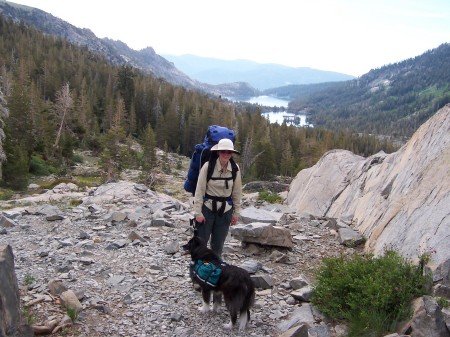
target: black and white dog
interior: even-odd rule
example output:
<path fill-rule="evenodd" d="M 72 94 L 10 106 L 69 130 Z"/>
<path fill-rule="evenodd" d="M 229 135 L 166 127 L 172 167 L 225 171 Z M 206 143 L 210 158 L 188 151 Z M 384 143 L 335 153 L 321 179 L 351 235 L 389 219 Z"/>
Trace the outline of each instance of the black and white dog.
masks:
<path fill-rule="evenodd" d="M 213 291 L 213 311 L 217 312 L 220 307 L 222 299 L 222 293 L 227 308 L 230 315 L 230 322 L 224 325 L 225 328 L 230 329 L 234 328 L 239 315 L 239 330 L 243 331 L 250 320 L 250 308 L 253 306 L 255 298 L 255 288 L 249 274 L 245 269 L 235 266 L 227 264 L 223 264 L 222 260 L 212 250 L 208 248 L 203 240 L 197 236 L 193 236 L 188 243 L 182 246 L 183 249 L 186 254 L 190 253 L 193 264 L 202 261 L 202 263 L 213 264 L 220 267 L 221 271 L 216 285 L 212 288 L 200 282 L 194 276 L 191 268 L 191 278 L 201 286 L 203 304 L 200 310 L 204 313 L 210 311 L 210 304 L 211 294 Z"/>

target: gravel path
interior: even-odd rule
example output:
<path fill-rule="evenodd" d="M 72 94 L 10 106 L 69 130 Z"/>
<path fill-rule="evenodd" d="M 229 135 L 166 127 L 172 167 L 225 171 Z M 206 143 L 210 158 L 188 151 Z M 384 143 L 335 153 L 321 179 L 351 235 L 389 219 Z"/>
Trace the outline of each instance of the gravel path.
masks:
<path fill-rule="evenodd" d="M 78 294 L 83 308 L 73 325 L 59 330 L 52 336 L 143 336 L 276 336 L 280 333 L 276 326 L 289 318 L 292 312 L 302 304 L 292 297 L 289 281 L 301 275 L 312 280 L 314 271 L 324 256 L 353 253 L 353 249 L 341 247 L 331 231 L 320 225 L 320 221 L 300 222 L 298 217 L 290 214 L 284 226 L 289 227 L 296 238 L 294 248 L 290 250 L 280 248 L 251 245 L 244 246 L 232 237 L 227 238 L 224 257 L 227 262 L 238 265 L 246 261 L 256 261 L 262 264 L 264 273 L 268 274 L 274 283 L 271 289 L 258 289 L 250 323 L 245 333 L 225 330 L 222 326 L 230 318 L 225 308 L 218 314 L 201 314 L 198 309 L 201 304 L 200 294 L 194 290 L 188 276 L 189 257 L 177 250 L 169 252 L 168 247 L 179 247 L 190 238 L 191 234 L 185 212 L 174 212 L 166 216 L 172 225 L 158 227 L 144 226 L 145 221 L 109 221 L 105 220 L 112 210 L 123 209 L 137 211 L 139 205 L 123 202 L 119 204 L 104 204 L 96 215 L 86 206 L 60 208 L 64 219 L 51 221 L 44 215 L 29 214 L 25 208 L 14 219 L 15 226 L 6 229 L 0 237 L 0 245 L 11 244 L 15 256 L 16 272 L 21 291 L 22 305 L 31 308 L 34 324 L 41 325 L 53 319 L 62 320 L 67 311 L 60 305 L 59 297 L 51 294 L 48 285 L 49 281 L 56 279 L 62 280 L 64 285 Z M 141 204 L 158 202 L 153 194 L 151 200 L 140 199 Z M 139 238 L 131 242 L 128 238 L 132 232 Z"/>

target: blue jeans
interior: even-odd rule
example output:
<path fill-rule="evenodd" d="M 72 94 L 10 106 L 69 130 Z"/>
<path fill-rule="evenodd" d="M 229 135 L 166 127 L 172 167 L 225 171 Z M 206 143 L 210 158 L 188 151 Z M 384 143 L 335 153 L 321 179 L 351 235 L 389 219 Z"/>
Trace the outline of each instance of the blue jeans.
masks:
<path fill-rule="evenodd" d="M 225 240 L 228 234 L 229 229 L 233 212 L 233 209 L 231 209 L 220 216 L 216 213 L 214 213 L 204 205 L 202 207 L 202 213 L 205 218 L 205 222 L 198 227 L 198 236 L 203 239 L 207 243 L 211 239 L 210 245 L 212 250 L 220 257 L 222 253 Z"/>

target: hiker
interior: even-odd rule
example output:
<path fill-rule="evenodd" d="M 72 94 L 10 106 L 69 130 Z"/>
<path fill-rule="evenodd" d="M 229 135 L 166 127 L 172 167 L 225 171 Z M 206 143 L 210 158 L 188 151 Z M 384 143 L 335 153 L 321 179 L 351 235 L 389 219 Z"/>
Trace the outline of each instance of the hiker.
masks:
<path fill-rule="evenodd" d="M 221 139 L 218 143 L 211 148 L 211 159 L 203 165 L 200 171 L 196 188 L 194 202 L 194 210 L 196 222 L 198 223 L 198 235 L 207 243 L 211 237 L 210 247 L 215 253 L 221 256 L 225 240 L 228 234 L 229 226 L 237 223 L 241 207 L 240 207 L 242 192 L 242 181 L 240 171 L 236 164 L 232 164 L 233 160 L 231 160 L 233 153 L 240 154 L 234 147 L 233 142 L 229 139 Z M 237 172 L 234 173 L 235 177 L 233 180 L 232 165 L 237 167 Z M 208 168 L 211 170 L 209 174 L 210 178 L 208 180 Z"/>

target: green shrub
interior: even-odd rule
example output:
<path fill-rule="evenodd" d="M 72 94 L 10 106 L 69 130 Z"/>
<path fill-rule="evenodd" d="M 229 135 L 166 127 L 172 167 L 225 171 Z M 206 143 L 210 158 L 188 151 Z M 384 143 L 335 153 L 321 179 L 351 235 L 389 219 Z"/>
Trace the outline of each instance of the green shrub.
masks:
<path fill-rule="evenodd" d="M 283 200 L 282 197 L 277 194 L 267 190 L 259 192 L 258 197 L 259 200 L 262 200 L 271 203 L 271 204 L 276 203 L 282 203 Z"/>
<path fill-rule="evenodd" d="M 40 157 L 36 156 L 32 156 L 30 161 L 29 172 L 37 176 L 45 176 L 50 174 L 47 163 Z"/>
<path fill-rule="evenodd" d="M 322 313 L 332 319 L 346 321 L 349 327 L 349 337 L 364 336 L 382 336 L 395 329 L 396 324 L 407 318 L 411 313 L 410 303 L 413 299 L 426 293 L 425 286 L 428 278 L 423 276 L 419 268 L 411 265 L 394 251 L 386 251 L 384 256 L 375 258 L 371 255 L 356 255 L 352 257 L 339 257 L 325 258 L 318 270 L 311 301 Z"/>
<path fill-rule="evenodd" d="M 61 170 L 57 167 L 59 163 L 52 163 L 52 162 L 48 160 L 44 160 L 42 157 L 38 156 L 32 156 L 30 161 L 29 168 L 29 173 L 30 173 L 36 176 L 48 176 L 48 175 L 57 173 Z"/>

